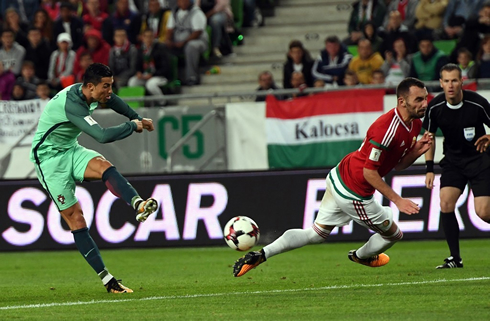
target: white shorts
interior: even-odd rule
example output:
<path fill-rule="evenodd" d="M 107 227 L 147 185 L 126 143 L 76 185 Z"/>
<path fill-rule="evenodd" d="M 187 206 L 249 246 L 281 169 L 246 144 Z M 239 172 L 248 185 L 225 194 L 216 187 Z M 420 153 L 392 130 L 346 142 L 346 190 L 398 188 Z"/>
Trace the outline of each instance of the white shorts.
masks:
<path fill-rule="evenodd" d="M 331 170 L 326 179 L 326 190 L 322 200 L 318 214 L 315 222 L 322 225 L 339 226 L 347 225 L 352 220 L 359 224 L 368 228 L 377 233 L 382 233 L 386 231 L 391 227 L 393 220 L 393 215 L 390 207 L 383 206 L 376 200 L 372 197 L 363 198 L 349 190 L 341 180 L 338 168 L 336 167 Z"/>

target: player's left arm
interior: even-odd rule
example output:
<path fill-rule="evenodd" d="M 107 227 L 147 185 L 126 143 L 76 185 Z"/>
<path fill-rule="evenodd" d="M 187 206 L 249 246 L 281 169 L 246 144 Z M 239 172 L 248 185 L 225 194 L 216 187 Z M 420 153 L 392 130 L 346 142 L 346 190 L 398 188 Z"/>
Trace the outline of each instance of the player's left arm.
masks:
<path fill-rule="evenodd" d="M 126 116 L 130 120 L 137 119 L 141 121 L 143 125 L 143 129 L 150 131 L 154 130 L 152 119 L 147 118 L 143 118 L 137 113 L 126 103 L 118 96 L 116 94 L 112 94 L 111 99 L 107 102 L 106 106 L 110 108 L 120 114 Z"/>
<path fill-rule="evenodd" d="M 490 142 L 490 135 L 486 134 L 478 138 L 474 145 L 475 145 L 477 150 L 481 153 L 485 152 L 489 146 Z M 486 99 L 484 99 L 483 103 L 484 115 L 482 115 L 483 123 L 489 127 L 490 127 L 490 105 Z"/>
<path fill-rule="evenodd" d="M 408 167 L 414 163 L 420 156 L 424 154 L 430 149 L 432 145 L 434 140 L 434 135 L 426 131 L 420 140 L 417 141 L 414 146 L 400 161 L 395 167 L 396 171 L 402 170 Z"/>

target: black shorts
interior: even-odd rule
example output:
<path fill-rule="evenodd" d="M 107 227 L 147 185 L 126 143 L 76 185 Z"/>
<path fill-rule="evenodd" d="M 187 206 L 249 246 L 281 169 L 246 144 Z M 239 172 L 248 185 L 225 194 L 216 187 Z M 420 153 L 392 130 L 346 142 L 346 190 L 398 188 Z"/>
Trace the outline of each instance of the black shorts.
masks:
<path fill-rule="evenodd" d="M 463 191 L 468 181 L 475 197 L 482 196 L 490 196 L 490 167 L 488 164 L 490 160 L 487 154 L 482 157 L 468 163 L 462 168 L 454 165 L 445 158 L 439 163 L 442 169 L 441 179 L 440 180 L 441 188 L 446 187 L 455 187 Z"/>

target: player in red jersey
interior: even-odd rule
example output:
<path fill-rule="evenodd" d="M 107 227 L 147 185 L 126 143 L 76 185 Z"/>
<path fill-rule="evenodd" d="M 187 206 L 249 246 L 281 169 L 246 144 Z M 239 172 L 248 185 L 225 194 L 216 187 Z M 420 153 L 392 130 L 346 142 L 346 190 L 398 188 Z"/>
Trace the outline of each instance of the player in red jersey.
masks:
<path fill-rule="evenodd" d="M 369 128 L 365 140 L 359 149 L 347 155 L 336 167 L 331 170 L 326 179 L 327 187 L 314 225 L 307 229 L 289 229 L 279 238 L 259 251 L 250 252 L 235 262 L 233 272 L 235 277 L 241 276 L 273 256 L 305 245 L 323 242 L 327 238 L 334 227 L 347 225 L 353 220 L 357 223 L 370 229 L 375 232 L 363 246 L 356 250 L 349 251 L 348 258 L 357 263 L 372 267 L 383 266 L 389 262 L 389 257 L 382 252 L 388 249 L 396 242 L 402 238 L 403 234 L 394 221 L 390 207 L 383 207 L 372 195 L 377 190 L 397 206 L 400 212 L 410 215 L 418 213 L 420 209 L 417 204 L 399 195 L 381 178 L 393 169 L 400 170 L 407 168 L 430 148 L 434 139 L 428 132 L 417 142 L 417 138 L 422 126 L 421 120 L 427 108 L 427 91 L 423 82 L 414 78 L 406 78 L 397 86 L 397 106 L 377 119 Z"/>

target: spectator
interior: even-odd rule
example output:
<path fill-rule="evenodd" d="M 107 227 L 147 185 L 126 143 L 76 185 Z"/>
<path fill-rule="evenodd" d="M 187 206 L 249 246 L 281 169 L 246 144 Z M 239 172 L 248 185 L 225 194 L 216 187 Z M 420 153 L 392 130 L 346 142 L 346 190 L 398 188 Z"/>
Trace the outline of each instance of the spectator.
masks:
<path fill-rule="evenodd" d="M 380 69 L 376 70 L 374 70 L 372 74 L 372 79 L 371 84 L 376 85 L 386 84 L 385 83 L 385 76 L 384 72 Z"/>
<path fill-rule="evenodd" d="M 419 51 L 413 54 L 411 63 L 410 72 L 410 77 L 418 78 L 423 81 L 439 80 L 439 72 L 442 67 L 448 63 L 448 59 L 446 55 L 441 51 L 434 47 L 432 40 L 429 36 L 425 38 L 420 39 L 419 44 Z"/>
<path fill-rule="evenodd" d="M 319 55 L 315 61 L 312 70 L 312 74 L 315 80 L 322 80 L 326 84 L 335 84 L 342 85 L 345 72 L 352 57 L 352 55 L 347 52 L 337 36 L 328 36 L 325 41 L 325 49 L 321 50 Z"/>
<path fill-rule="evenodd" d="M 94 63 L 92 56 L 89 51 L 85 51 L 80 53 L 78 63 L 78 67 L 77 71 L 74 75 L 74 83 L 76 83 L 83 82 L 83 77 L 87 68 L 92 64 Z"/>
<path fill-rule="evenodd" d="M 21 21 L 27 23 L 31 21 L 39 7 L 39 0 L 0 0 L 0 16 L 4 16 L 8 8 L 14 8 L 20 15 Z"/>
<path fill-rule="evenodd" d="M 46 102 L 50 100 L 50 89 L 47 82 L 45 81 L 40 81 L 37 86 L 36 89 L 36 95 L 41 101 Z"/>
<path fill-rule="evenodd" d="M 373 53 L 370 41 L 366 39 L 359 40 L 358 51 L 359 55 L 355 57 L 350 61 L 348 69 L 353 70 L 357 75 L 358 80 L 362 84 L 370 84 L 372 81 L 372 72 L 380 68 L 384 62 L 383 59 L 379 53 Z"/>
<path fill-rule="evenodd" d="M 463 81 L 471 78 L 471 79 L 475 78 L 476 72 L 475 63 L 472 59 L 472 55 L 470 51 L 465 48 L 460 48 L 458 51 L 458 59 L 457 57 L 458 64 L 461 70 L 461 77 Z"/>
<path fill-rule="evenodd" d="M 347 86 L 359 86 L 360 84 L 357 75 L 354 71 L 350 70 L 347 70 L 345 73 L 343 80 L 344 85 Z"/>
<path fill-rule="evenodd" d="M 152 30 L 148 29 L 143 33 L 142 40 L 142 45 L 138 51 L 136 69 L 136 75 L 135 75 L 129 79 L 128 84 L 130 87 L 137 86 L 145 86 L 146 90 L 152 95 L 163 96 L 163 92 L 160 86 L 166 85 L 171 76 L 171 56 L 167 48 L 162 44 L 155 40 Z M 166 102 L 160 102 L 165 106 Z"/>
<path fill-rule="evenodd" d="M 85 5 L 84 0 L 68 0 L 68 4 L 69 2 L 73 11 L 73 14 L 77 17 L 81 19 L 83 16 L 84 15 L 88 13 L 88 12 Z"/>
<path fill-rule="evenodd" d="M 158 0 L 149 0 L 148 5 L 148 13 L 143 17 L 142 21 L 141 33 L 147 29 L 151 29 L 155 38 L 160 42 L 164 43 L 166 35 L 166 29 L 167 23 L 169 18 L 172 13 L 170 9 L 162 9 Z"/>
<path fill-rule="evenodd" d="M 428 35 L 431 36 L 435 36 L 435 34 L 442 34 L 443 17 L 449 0 L 419 0 L 418 4 L 415 11 L 415 16 L 417 21 L 415 25 L 415 34 L 418 40 L 421 37 Z"/>
<path fill-rule="evenodd" d="M 246 28 L 249 27 L 255 26 L 259 26 L 263 25 L 263 18 L 259 8 L 256 5 L 256 0 L 244 0 L 243 3 L 243 9 L 244 13 L 243 24 L 242 26 Z"/>
<path fill-rule="evenodd" d="M 19 15 L 15 8 L 8 8 L 5 13 L 5 17 L 3 25 L 3 29 L 10 29 L 14 32 L 15 36 L 15 41 L 21 45 L 25 47 L 28 43 L 27 36 L 28 28 L 28 24 L 22 21 L 21 20 Z"/>
<path fill-rule="evenodd" d="M 53 39 L 57 39 L 58 35 L 65 32 L 70 34 L 72 42 L 72 47 L 75 51 L 82 45 L 83 39 L 83 21 L 78 17 L 74 13 L 73 6 L 69 3 L 62 3 L 60 9 L 60 17 L 55 21 L 54 26 L 54 30 Z"/>
<path fill-rule="evenodd" d="M 208 46 L 208 36 L 206 30 L 206 17 L 199 6 L 194 6 L 190 0 L 178 0 L 178 8 L 170 17 L 167 24 L 167 28 L 166 45 L 173 50 L 176 55 L 184 54 L 185 58 L 185 79 L 184 84 L 190 86 L 196 85 L 200 83 L 198 70 L 200 57 L 203 52 L 207 50 Z"/>
<path fill-rule="evenodd" d="M 49 61 L 52 50 L 51 47 L 42 37 L 41 31 L 34 27 L 30 27 L 28 34 L 28 38 L 29 44 L 24 48 L 26 49 L 25 60 L 28 60 L 34 63 L 35 69 L 35 75 L 40 79 L 47 79 L 47 74 L 49 66 Z"/>
<path fill-rule="evenodd" d="M 9 29 L 4 29 L 1 34 L 1 39 L 2 46 L 0 50 L 0 59 L 3 63 L 4 69 L 10 70 L 16 75 L 20 74 L 21 67 L 24 60 L 25 54 L 25 49 L 20 45 L 14 41 L 14 32 Z"/>
<path fill-rule="evenodd" d="M 269 71 L 264 71 L 260 73 L 258 78 L 259 86 L 256 90 L 257 91 L 265 91 L 272 92 L 272 91 L 280 89 L 275 83 L 273 77 L 272 73 Z M 262 102 L 266 100 L 266 96 L 256 96 L 255 102 Z M 275 95 L 275 97 L 279 100 L 283 98 L 282 96 Z"/>
<path fill-rule="evenodd" d="M 309 53 L 303 46 L 301 42 L 297 40 L 292 40 L 289 45 L 289 50 L 287 56 L 287 60 L 283 68 L 283 88 L 293 88 L 291 82 L 291 76 L 294 71 L 300 71 L 304 77 L 307 86 L 312 88 L 313 84 L 313 76 L 312 74 L 313 62 Z"/>
<path fill-rule="evenodd" d="M 49 62 L 48 76 L 48 80 L 50 87 L 58 91 L 63 88 L 61 81 L 71 76 L 73 80 L 69 81 L 70 83 L 74 83 L 73 70 L 76 54 L 71 48 L 72 43 L 71 40 L 71 36 L 67 33 L 62 33 L 58 35 L 57 42 L 58 50 L 56 50 L 51 54 Z"/>
<path fill-rule="evenodd" d="M 200 6 L 206 17 L 208 25 L 211 27 L 211 33 L 212 51 L 213 55 L 220 59 L 223 56 L 222 51 L 230 53 L 232 49 L 229 37 L 227 39 L 227 31 L 231 25 L 233 27 L 233 15 L 229 0 L 197 0 L 197 5 Z"/>
<path fill-rule="evenodd" d="M 415 13 L 417 5 L 420 0 L 391 0 L 387 8 L 387 13 L 384 18 L 383 27 L 386 28 L 388 27 L 390 17 L 389 16 L 391 12 L 395 11 L 399 12 L 401 17 L 402 23 L 408 30 L 413 30 L 415 24 L 416 18 Z"/>
<path fill-rule="evenodd" d="M 121 28 L 114 31 L 114 46 L 110 49 L 109 58 L 109 67 L 113 73 L 115 87 L 119 88 L 123 86 L 127 86 L 129 78 L 136 74 L 137 57 L 138 51 L 134 45 L 129 42 L 125 29 Z"/>
<path fill-rule="evenodd" d="M 22 83 L 16 82 L 15 81 L 12 91 L 11 97 L 10 99 L 14 101 L 19 101 L 33 99 L 35 98 L 35 94 L 32 94 L 26 90 Z"/>
<path fill-rule="evenodd" d="M 51 44 L 54 38 L 53 37 L 53 22 L 47 12 L 43 9 L 40 9 L 35 13 L 33 23 L 32 21 L 32 26 L 40 30 L 44 39 L 46 42 Z"/>
<path fill-rule="evenodd" d="M 368 21 L 364 26 L 363 30 L 363 34 L 364 38 L 370 40 L 372 45 L 373 52 L 380 52 L 381 54 L 380 50 L 383 40 L 378 34 L 376 28 L 372 22 Z"/>
<path fill-rule="evenodd" d="M 56 0 L 42 0 L 41 4 L 41 8 L 45 10 L 48 14 L 52 21 L 55 21 L 59 16 L 60 12 L 60 8 L 61 2 L 60 2 Z"/>
<path fill-rule="evenodd" d="M 485 35 L 490 33 L 490 2 L 486 2 L 482 7 L 477 16 L 473 16 L 467 20 L 464 28 L 462 38 L 461 36 L 459 40 L 450 57 L 450 61 L 457 62 L 458 49 L 464 48 L 470 51 L 475 57 L 479 48 L 480 39 Z"/>
<path fill-rule="evenodd" d="M 87 13 L 83 15 L 82 19 L 84 24 L 84 30 L 85 32 L 88 28 L 92 28 L 102 32 L 103 23 L 109 16 L 108 14 L 100 9 L 100 4 L 99 0 L 87 0 L 86 5 Z"/>
<path fill-rule="evenodd" d="M 141 20 L 139 13 L 134 11 L 130 10 L 129 5 L 129 0 L 116 0 L 115 5 L 116 9 L 114 13 L 104 22 L 103 26 L 103 30 L 104 38 L 107 42 L 112 43 L 114 30 L 122 28 L 126 30 L 128 37 L 129 41 L 134 44 L 137 44 L 138 39 L 137 39 L 142 25 Z"/>
<path fill-rule="evenodd" d="M 464 1 L 458 0 L 449 0 L 444 16 L 443 24 L 444 32 L 442 36 L 446 39 L 458 39 L 462 33 L 464 25 L 466 21 L 470 16 L 479 11 L 483 4 L 484 0 L 468 0 Z"/>
<path fill-rule="evenodd" d="M 105 42 L 102 38 L 101 34 L 98 30 L 94 29 L 90 29 L 85 32 L 85 43 L 87 44 L 81 46 L 76 52 L 77 54 L 74 65 L 74 74 L 79 75 L 81 70 L 80 69 L 79 58 L 82 53 L 88 52 L 91 56 L 94 63 L 101 63 L 107 65 L 109 59 L 110 45 Z"/>
<path fill-rule="evenodd" d="M 351 13 L 348 25 L 348 29 L 349 37 L 344 40 L 344 44 L 349 45 L 356 45 L 362 37 L 362 32 L 364 24 L 369 21 L 372 21 L 374 25 L 378 28 L 382 25 L 386 12 L 386 6 L 382 0 L 358 0 L 353 4 Z"/>
<path fill-rule="evenodd" d="M 34 63 L 31 61 L 25 60 L 22 65 L 21 74 L 17 79 L 16 82 L 20 84 L 24 87 L 25 94 L 28 99 L 34 98 L 36 95 L 36 90 L 37 84 L 41 81 L 35 74 L 35 70 Z"/>
<path fill-rule="evenodd" d="M 408 54 L 412 53 L 416 51 L 416 46 L 417 42 L 415 38 L 407 27 L 403 25 L 400 12 L 396 11 L 392 11 L 389 15 L 390 17 L 388 25 L 386 29 L 382 30 L 381 35 L 383 39 L 384 39 L 379 52 L 383 54 L 387 51 L 393 51 L 393 42 L 399 38 L 403 38 L 407 47 Z"/>
<path fill-rule="evenodd" d="M 298 89 L 301 91 L 298 93 L 294 93 L 292 94 L 292 98 L 296 98 L 301 97 L 309 95 L 307 94 L 302 91 L 308 87 L 306 83 L 305 78 L 302 72 L 300 71 L 293 71 L 291 78 L 290 85 L 291 83 L 291 88 Z"/>
<path fill-rule="evenodd" d="M 8 69 L 4 68 L 4 64 L 0 59 L 0 100 L 10 100 L 13 87 L 15 83 L 15 75 Z"/>
<path fill-rule="evenodd" d="M 401 37 L 394 42 L 393 47 L 393 51 L 387 51 L 385 54 L 385 60 L 381 68 L 386 76 L 385 82 L 389 85 L 393 86 L 397 86 L 402 80 L 409 76 L 410 72 L 410 60 L 407 55 L 407 52 L 405 42 Z"/>
<path fill-rule="evenodd" d="M 475 78 L 490 78 L 490 35 L 486 35 L 481 41 L 476 63 L 477 64 L 476 69 L 476 73 Z"/>

